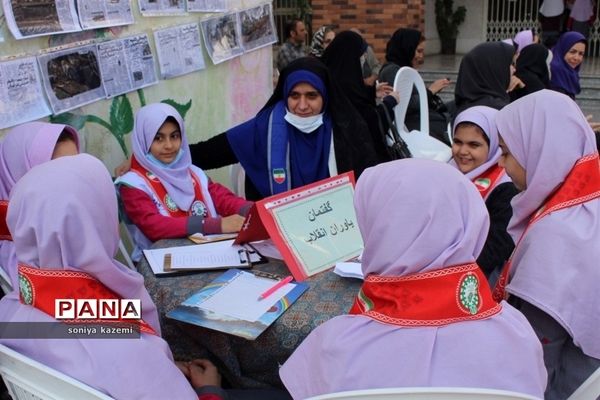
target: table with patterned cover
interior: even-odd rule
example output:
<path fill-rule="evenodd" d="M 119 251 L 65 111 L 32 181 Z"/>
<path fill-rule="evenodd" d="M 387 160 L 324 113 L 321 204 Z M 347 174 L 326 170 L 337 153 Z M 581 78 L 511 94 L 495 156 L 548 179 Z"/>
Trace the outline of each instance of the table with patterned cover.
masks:
<path fill-rule="evenodd" d="M 138 265 L 138 270 L 144 277 L 146 287 L 158 309 L 163 338 L 169 343 L 176 360 L 186 360 L 194 358 L 209 358 L 215 362 L 223 375 L 232 386 L 238 388 L 283 387 L 278 375 L 278 369 L 302 341 L 314 328 L 333 317 L 347 313 L 362 282 L 357 279 L 343 278 L 335 274 L 331 270 L 320 273 L 307 279 L 309 289 L 281 316 L 254 341 L 169 319 L 165 315 L 197 291 L 223 273 L 223 270 L 174 276 L 155 276 L 148 265 L 147 261 L 143 258 Z M 272 260 L 267 263 L 254 265 L 253 269 L 285 276 L 290 274 L 282 261 Z M 186 239 L 170 239 L 156 242 L 153 248 L 161 248 L 194 244 Z"/>

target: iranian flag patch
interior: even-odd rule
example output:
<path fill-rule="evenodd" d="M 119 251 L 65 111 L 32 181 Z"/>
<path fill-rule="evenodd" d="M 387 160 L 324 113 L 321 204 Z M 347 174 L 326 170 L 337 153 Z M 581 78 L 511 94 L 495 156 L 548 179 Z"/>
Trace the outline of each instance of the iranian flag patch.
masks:
<path fill-rule="evenodd" d="M 491 184 L 491 180 L 488 178 L 478 178 L 480 179 L 476 179 L 474 183 L 478 190 L 480 191 L 484 191 L 489 188 L 489 187 Z"/>
<path fill-rule="evenodd" d="M 286 176 L 285 169 L 281 168 L 276 168 L 278 169 L 273 169 L 272 173 L 273 179 L 277 184 L 280 184 L 284 182 L 286 178 Z"/>

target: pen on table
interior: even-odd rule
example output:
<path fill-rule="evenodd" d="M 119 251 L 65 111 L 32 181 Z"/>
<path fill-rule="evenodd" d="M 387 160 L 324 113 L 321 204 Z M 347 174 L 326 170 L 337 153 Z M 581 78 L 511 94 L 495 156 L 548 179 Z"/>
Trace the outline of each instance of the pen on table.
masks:
<path fill-rule="evenodd" d="M 262 293 L 258 298 L 258 300 L 262 300 L 266 298 L 282 287 L 289 283 L 293 280 L 293 276 L 287 276 L 276 283 L 271 287 Z"/>

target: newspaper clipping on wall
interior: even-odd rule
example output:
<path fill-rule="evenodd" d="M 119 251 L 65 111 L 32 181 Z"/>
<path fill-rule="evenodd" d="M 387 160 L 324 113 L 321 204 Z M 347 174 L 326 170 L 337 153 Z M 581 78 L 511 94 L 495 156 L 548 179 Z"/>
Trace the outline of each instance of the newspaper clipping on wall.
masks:
<path fill-rule="evenodd" d="M 90 44 L 46 53 L 38 56 L 38 61 L 45 91 L 54 114 L 58 114 L 90 103 L 104 98 L 105 94 L 102 84 L 96 44 Z"/>
<path fill-rule="evenodd" d="M 2 0 L 2 3 L 8 28 L 16 39 L 21 39 L 39 36 L 78 31 L 82 30 L 81 29 L 75 7 L 75 0 L 39 0 L 33 1 L 11 0 Z"/>
<path fill-rule="evenodd" d="M 93 29 L 114 26 L 133 24 L 134 20 L 131 7 L 131 0 L 112 0 L 108 1 L 102 0 L 77 0 L 77 6 L 79 14 L 79 19 L 83 29 Z"/>
<path fill-rule="evenodd" d="M 189 12 L 223 12 L 228 11 L 228 0 L 187 0 L 187 8 Z"/>
<path fill-rule="evenodd" d="M 36 58 L 32 56 L 0 62 L 0 129 L 5 128 L 41 118 L 49 115 L 51 111 L 46 101 L 43 91 L 40 74 Z"/>
<path fill-rule="evenodd" d="M 239 16 L 241 24 L 241 30 L 242 44 L 244 51 L 248 51 L 260 48 L 271 44 L 277 42 L 277 38 L 272 9 L 272 5 L 268 3 L 249 9 L 240 11 Z"/>
<path fill-rule="evenodd" d="M 121 39 L 104 42 L 98 44 L 98 53 L 103 84 L 106 92 L 106 97 L 112 97 L 148 86 L 158 82 L 155 67 L 154 58 L 147 34 L 143 34 Z"/>
<path fill-rule="evenodd" d="M 204 69 L 205 63 L 201 47 L 200 29 L 198 23 L 193 23 L 161 29 L 154 30 L 155 45 L 156 46 L 161 78 L 166 79 Z"/>
<path fill-rule="evenodd" d="M 160 16 L 169 15 L 186 14 L 185 0 L 138 0 L 140 12 L 143 16 Z"/>
<path fill-rule="evenodd" d="M 217 64 L 243 54 L 243 49 L 241 43 L 239 21 L 237 13 L 231 13 L 207 19 L 201 21 L 201 25 L 204 38 L 205 45 L 213 64 Z"/>

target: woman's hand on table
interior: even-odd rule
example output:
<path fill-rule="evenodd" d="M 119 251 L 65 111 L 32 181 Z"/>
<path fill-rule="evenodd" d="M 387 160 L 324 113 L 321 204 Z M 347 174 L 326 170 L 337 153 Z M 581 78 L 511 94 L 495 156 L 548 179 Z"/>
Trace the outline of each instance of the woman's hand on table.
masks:
<path fill-rule="evenodd" d="M 209 360 L 203 359 L 196 359 L 191 361 L 175 361 L 176 365 L 186 377 L 194 388 L 199 388 L 205 386 L 214 386 L 221 387 L 221 377 L 216 367 Z"/>
<path fill-rule="evenodd" d="M 221 227 L 222 233 L 232 233 L 239 232 L 241 229 L 245 219 L 243 216 L 235 214 L 230 216 L 221 218 Z"/>
<path fill-rule="evenodd" d="M 221 376 L 215 365 L 208 360 L 204 359 L 195 359 L 188 363 L 191 385 L 195 388 L 206 386 L 214 386 L 221 387 Z"/>

